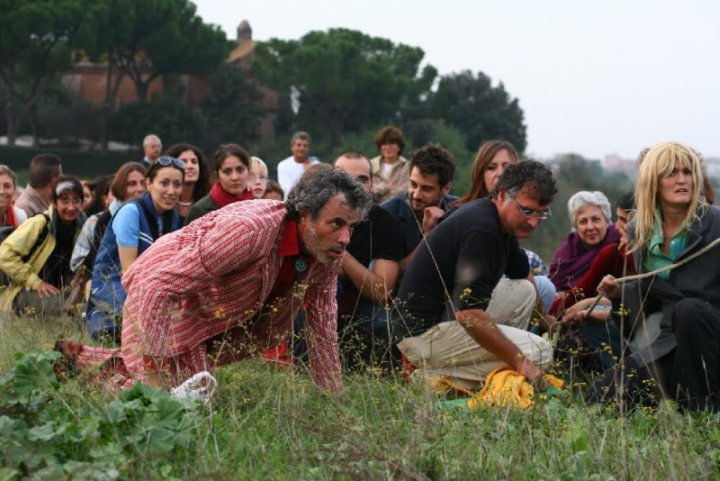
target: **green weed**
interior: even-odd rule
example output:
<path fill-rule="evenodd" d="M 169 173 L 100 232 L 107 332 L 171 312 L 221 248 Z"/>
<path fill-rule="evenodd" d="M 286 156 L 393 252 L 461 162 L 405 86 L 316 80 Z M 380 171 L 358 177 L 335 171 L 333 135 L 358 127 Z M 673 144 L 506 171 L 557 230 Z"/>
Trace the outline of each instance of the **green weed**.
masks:
<path fill-rule="evenodd" d="M 51 368 L 57 355 L 43 350 L 59 334 L 76 332 L 72 324 L 3 320 L 0 329 L 0 480 L 37 479 L 161 479 L 244 479 L 302 480 L 369 479 L 435 480 L 469 479 L 558 480 L 683 480 L 720 478 L 720 416 L 711 413 L 681 414 L 672 403 L 663 403 L 655 410 L 638 410 L 621 417 L 613 408 L 585 405 L 575 393 L 546 400 L 527 412 L 495 407 L 474 411 L 437 409 L 436 398 L 419 386 L 373 371 L 348 375 L 343 396 L 327 396 L 315 388 L 306 372 L 280 371 L 254 360 L 218 369 L 219 395 L 209 407 L 178 402 L 163 392 L 140 385 L 115 396 L 80 381 L 58 382 Z"/>

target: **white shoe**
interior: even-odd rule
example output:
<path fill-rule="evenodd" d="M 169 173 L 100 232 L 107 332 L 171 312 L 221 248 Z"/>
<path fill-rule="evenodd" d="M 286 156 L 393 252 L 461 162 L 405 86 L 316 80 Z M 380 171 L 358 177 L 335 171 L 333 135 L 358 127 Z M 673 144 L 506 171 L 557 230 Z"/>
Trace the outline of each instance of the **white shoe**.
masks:
<path fill-rule="evenodd" d="M 187 398 L 201 400 L 203 404 L 208 405 L 217 388 L 217 382 L 213 375 L 206 371 L 202 371 L 189 378 L 180 385 L 174 388 L 170 392 L 171 396 L 177 398 Z"/>

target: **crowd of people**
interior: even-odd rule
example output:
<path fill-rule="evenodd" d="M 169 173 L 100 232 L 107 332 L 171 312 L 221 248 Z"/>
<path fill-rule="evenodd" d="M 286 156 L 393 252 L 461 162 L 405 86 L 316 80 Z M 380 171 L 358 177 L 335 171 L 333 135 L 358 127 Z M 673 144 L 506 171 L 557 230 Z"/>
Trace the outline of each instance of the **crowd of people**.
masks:
<path fill-rule="evenodd" d="M 342 391 L 342 369 L 373 365 L 395 368 L 432 386 L 441 378 L 467 389 L 477 389 L 498 366 L 509 366 L 540 390 L 546 387 L 545 373 L 560 356 L 577 355 L 597 362 L 576 364 L 599 372 L 586 397 L 593 402 L 616 400 L 620 393 L 638 404 L 669 396 L 686 409 L 720 409 L 720 265 L 715 242 L 720 236 L 720 214 L 700 154 L 677 142 L 660 143 L 642 152 L 636 188 L 616 201 L 614 212 L 604 192 L 578 191 L 567 201 L 572 228 L 547 266 L 538 255 L 520 246 L 550 214 L 557 186 L 549 165 L 521 159 L 513 145 L 503 141 L 486 141 L 479 148 L 470 173 L 471 187 L 459 198 L 450 194 L 457 169 L 451 152 L 435 144 L 424 145 L 404 156 L 405 140 L 400 129 L 389 125 L 376 134 L 377 157 L 349 149 L 327 164 L 311 155 L 311 137 L 303 131 L 291 136 L 291 156 L 277 163 L 277 181 L 268 178 L 268 165 L 237 144 L 220 145 L 210 161 L 198 147 L 182 142 L 164 150 L 157 134 L 143 140 L 144 159 L 122 165 L 113 176 L 85 182 L 63 174 L 60 157 L 44 153 L 30 160 L 28 185 L 20 190 L 14 171 L 0 164 L 0 310 L 25 316 L 75 315 L 96 342 L 89 345 L 61 338 L 55 347 L 64 355 L 58 369 L 97 372 L 107 387 L 123 389 L 138 381 L 175 390 L 201 372 L 206 376 L 194 392 L 208 394 L 214 367 L 257 355 L 283 366 L 307 363 L 314 383 L 328 391 Z M 550 341 L 559 331 L 583 347 L 579 352 Z"/>

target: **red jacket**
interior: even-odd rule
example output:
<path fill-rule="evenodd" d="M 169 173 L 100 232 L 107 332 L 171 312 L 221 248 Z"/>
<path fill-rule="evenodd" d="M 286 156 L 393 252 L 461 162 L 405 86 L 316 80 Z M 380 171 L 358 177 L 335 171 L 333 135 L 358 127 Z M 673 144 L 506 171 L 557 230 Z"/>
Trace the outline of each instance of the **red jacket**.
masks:
<path fill-rule="evenodd" d="M 565 295 L 564 299 L 556 299 L 548 313 L 555 315 L 559 311 L 566 309 L 582 299 L 589 297 L 595 297 L 597 294 L 597 287 L 605 275 L 610 274 L 616 277 L 621 277 L 635 273 L 634 263 L 632 255 L 627 254 L 625 244 L 619 249 L 619 242 L 614 242 L 605 246 L 600 250 L 587 271 L 576 285 L 565 291 Z"/>

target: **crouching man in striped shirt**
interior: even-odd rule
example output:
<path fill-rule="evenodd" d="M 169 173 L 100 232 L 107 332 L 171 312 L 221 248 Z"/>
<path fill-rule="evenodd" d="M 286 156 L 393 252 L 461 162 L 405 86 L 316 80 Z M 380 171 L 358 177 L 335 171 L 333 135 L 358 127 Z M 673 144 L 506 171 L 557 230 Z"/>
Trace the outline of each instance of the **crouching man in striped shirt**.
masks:
<path fill-rule="evenodd" d="M 297 312 L 304 305 L 308 315 L 306 329 L 312 378 L 318 386 L 328 391 L 341 391 L 342 387 L 337 338 L 336 277 L 354 225 L 365 217 L 371 205 L 371 197 L 361 185 L 340 170 L 334 169 L 303 177 L 285 202 L 260 200 L 232 204 L 206 215 L 182 229 L 159 239 L 135 262 L 122 279 L 128 295 L 125 303 L 120 348 L 91 347 L 65 340 L 56 346 L 64 355 L 64 360 L 78 369 L 101 368 L 107 388 L 128 388 L 138 381 L 159 387 L 172 388 L 198 373 L 259 354 L 285 341 Z"/>

